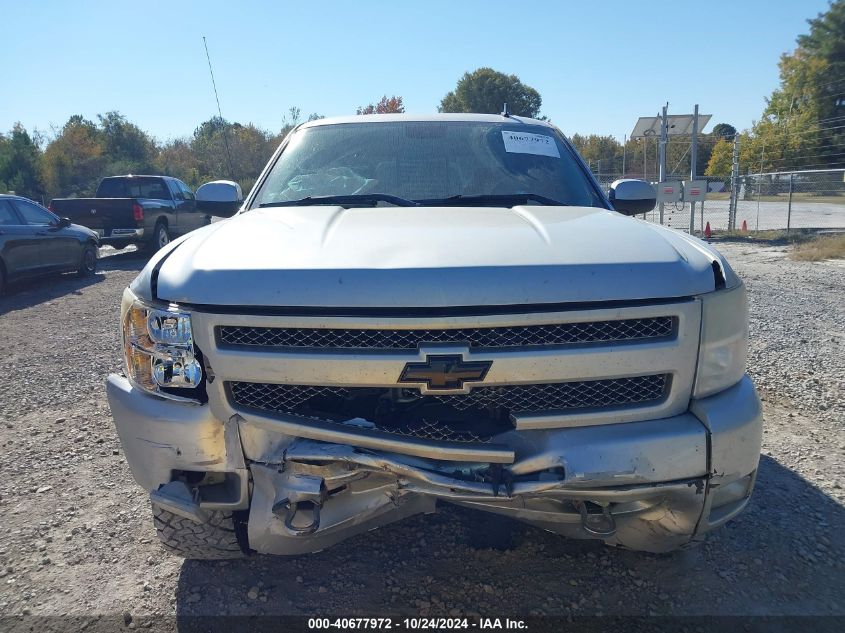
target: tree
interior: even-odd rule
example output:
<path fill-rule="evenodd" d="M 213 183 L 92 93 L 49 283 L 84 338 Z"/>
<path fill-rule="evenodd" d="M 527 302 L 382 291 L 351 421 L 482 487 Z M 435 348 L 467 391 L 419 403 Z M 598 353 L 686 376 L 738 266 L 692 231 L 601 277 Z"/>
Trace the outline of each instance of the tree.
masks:
<path fill-rule="evenodd" d="M 403 100 L 401 96 L 391 96 L 389 99 L 386 95 L 381 98 L 377 104 L 372 104 L 362 107 L 358 106 L 357 115 L 377 114 L 404 113 L 405 109 L 403 104 Z"/>
<path fill-rule="evenodd" d="M 714 177 L 725 179 L 729 178 L 732 170 L 733 158 L 733 143 L 723 136 L 716 143 L 713 147 L 712 152 L 704 173 L 705 176 Z"/>
<path fill-rule="evenodd" d="M 41 159 L 40 150 L 36 141 L 31 137 L 23 126 L 18 121 L 7 136 L 0 135 L 0 182 L 1 192 L 13 191 L 17 194 L 37 200 L 44 192 L 44 188 L 40 165 Z"/>
<path fill-rule="evenodd" d="M 289 108 L 288 115 L 282 118 L 282 127 L 279 133 L 271 138 L 271 144 L 276 148 L 292 130 L 300 124 L 301 110 L 299 107 L 293 106 Z M 324 116 L 316 113 L 311 113 L 306 120 L 308 122 L 324 118 Z"/>
<path fill-rule="evenodd" d="M 212 117 L 197 128 L 188 143 L 195 162 L 196 180 L 203 181 L 225 178 L 231 178 L 237 181 L 245 191 L 250 189 L 278 144 L 278 138 L 252 124 L 231 123 L 219 117 Z M 231 169 L 228 163 L 231 156 Z"/>
<path fill-rule="evenodd" d="M 539 117 L 542 100 L 537 90 L 522 83 L 516 75 L 509 75 L 484 67 L 463 75 L 455 89 L 444 96 L 438 109 L 443 113 L 469 112 L 497 114 L 503 111 L 504 104 L 507 104 L 509 112 L 515 115 L 535 118 Z"/>
<path fill-rule="evenodd" d="M 829 68 L 829 75 L 825 78 L 824 93 L 834 98 L 828 100 L 827 106 L 836 106 L 836 97 L 841 96 L 842 92 L 841 84 L 841 80 L 845 79 L 845 0 L 837 0 L 831 3 L 827 11 L 818 15 L 815 19 L 808 20 L 811 32 L 798 36 L 798 46 L 811 55 L 825 60 Z"/>
<path fill-rule="evenodd" d="M 714 126 L 712 131 L 712 135 L 719 138 L 724 139 L 732 140 L 736 133 L 737 132 L 735 127 L 729 124 L 725 123 L 719 123 Z"/>
<path fill-rule="evenodd" d="M 156 144 L 150 136 L 136 125 L 128 121 L 123 115 L 116 111 L 112 111 L 97 116 L 99 123 L 103 145 L 105 162 L 104 169 L 110 173 L 146 173 L 152 170 L 154 157 L 157 151 Z"/>
<path fill-rule="evenodd" d="M 760 120 L 755 122 L 747 142 L 741 143 L 740 170 L 767 171 L 780 171 L 805 168 L 818 169 L 845 165 L 845 130 L 841 123 L 845 108 L 845 0 L 837 0 L 830 4 L 828 11 L 811 20 L 809 33 L 798 37 L 798 47 L 790 54 L 784 54 L 779 61 L 780 85 L 766 101 L 766 107 Z"/>
<path fill-rule="evenodd" d="M 189 140 L 183 138 L 171 140 L 160 147 L 154 160 L 154 170 L 159 173 L 176 177 L 195 188 L 203 183 L 202 177 L 199 170 L 196 156 L 191 147 Z"/>
<path fill-rule="evenodd" d="M 622 161 L 622 145 L 612 136 L 604 136 L 592 134 L 585 136 L 576 133 L 569 139 L 584 159 L 597 174 L 614 174 L 621 173 Z"/>
<path fill-rule="evenodd" d="M 104 177 L 104 146 L 102 140 L 102 133 L 92 121 L 85 119 L 80 115 L 72 115 L 46 148 L 43 157 L 44 180 L 47 192 L 51 197 L 64 196 L 82 196 L 93 195 L 100 178 Z"/>

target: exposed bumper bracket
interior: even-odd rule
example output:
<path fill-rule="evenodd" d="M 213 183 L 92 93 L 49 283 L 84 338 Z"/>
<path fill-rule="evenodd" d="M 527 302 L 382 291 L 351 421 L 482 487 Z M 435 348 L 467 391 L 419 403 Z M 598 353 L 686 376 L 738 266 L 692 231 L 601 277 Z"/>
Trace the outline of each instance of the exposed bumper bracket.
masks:
<path fill-rule="evenodd" d="M 200 507 L 198 500 L 187 485 L 181 481 L 172 481 L 151 492 L 150 501 L 154 504 L 168 511 L 198 523 L 206 523 L 209 515 Z"/>
<path fill-rule="evenodd" d="M 589 501 L 577 500 L 572 503 L 579 511 L 581 518 L 581 523 L 582 529 L 590 535 L 605 538 L 613 536 L 616 532 L 616 525 L 608 505 L 598 505 Z"/>

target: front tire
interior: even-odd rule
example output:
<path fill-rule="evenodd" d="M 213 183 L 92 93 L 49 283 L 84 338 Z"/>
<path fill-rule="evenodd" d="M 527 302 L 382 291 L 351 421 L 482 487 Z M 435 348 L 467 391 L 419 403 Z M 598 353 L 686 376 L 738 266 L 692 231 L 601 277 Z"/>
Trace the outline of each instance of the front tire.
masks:
<path fill-rule="evenodd" d="M 174 514 L 153 504 L 152 508 L 155 527 L 159 538 L 164 548 L 187 559 L 214 560 L 238 558 L 245 556 L 238 533 L 241 528 L 237 523 L 235 515 L 230 512 L 210 511 L 208 522 L 202 524 Z"/>
<path fill-rule="evenodd" d="M 97 247 L 90 243 L 85 245 L 82 252 L 80 264 L 76 274 L 81 277 L 87 277 L 92 276 L 96 273 L 97 265 Z"/>

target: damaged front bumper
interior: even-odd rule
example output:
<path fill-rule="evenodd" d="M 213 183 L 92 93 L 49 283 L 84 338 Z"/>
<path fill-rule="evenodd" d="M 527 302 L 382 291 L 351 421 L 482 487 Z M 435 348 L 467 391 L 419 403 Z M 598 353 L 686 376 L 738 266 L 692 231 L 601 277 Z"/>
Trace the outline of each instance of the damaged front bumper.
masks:
<path fill-rule="evenodd" d="M 677 549 L 735 516 L 745 507 L 754 485 L 762 433 L 761 406 L 749 378 L 718 394 L 692 402 L 687 413 L 648 421 L 542 430 L 510 431 L 495 437 L 492 445 L 471 445 L 462 450 L 424 442 L 358 434 L 306 437 L 272 419 L 237 414 L 224 422 L 214 417 L 209 406 L 160 399 L 137 391 L 124 377 L 113 375 L 108 378 L 108 399 L 132 474 L 159 505 L 200 522 L 209 510 L 247 510 L 249 548 L 262 553 L 297 554 L 323 549 L 350 536 L 416 513 L 432 512 L 439 500 L 502 514 L 569 537 L 602 539 L 606 543 L 655 553 Z M 438 459 L 439 449 L 456 451 Z"/>

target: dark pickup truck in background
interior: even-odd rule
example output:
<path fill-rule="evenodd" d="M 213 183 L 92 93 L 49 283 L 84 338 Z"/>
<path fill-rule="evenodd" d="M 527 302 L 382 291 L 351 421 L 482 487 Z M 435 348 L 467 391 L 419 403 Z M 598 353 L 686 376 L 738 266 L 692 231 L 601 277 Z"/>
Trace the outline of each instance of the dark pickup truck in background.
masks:
<path fill-rule="evenodd" d="M 175 178 L 165 176 L 127 175 L 104 178 L 100 183 L 94 198 L 73 198 L 53 199 L 49 207 L 56 215 L 69 218 L 72 222 L 90 228 L 99 234 L 101 244 L 107 244 L 119 249 L 133 243 L 153 251 L 158 250 L 175 237 L 210 223 L 210 214 L 198 210 L 194 194 L 186 184 Z"/>

